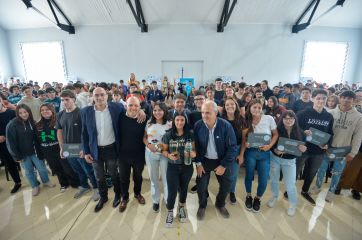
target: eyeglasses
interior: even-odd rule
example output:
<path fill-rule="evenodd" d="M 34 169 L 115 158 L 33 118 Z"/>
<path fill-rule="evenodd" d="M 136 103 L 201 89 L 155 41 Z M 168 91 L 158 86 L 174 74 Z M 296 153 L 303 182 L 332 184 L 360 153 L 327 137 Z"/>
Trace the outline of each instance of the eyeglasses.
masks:
<path fill-rule="evenodd" d="M 203 98 L 194 98 L 195 101 L 203 101 L 205 99 Z"/>

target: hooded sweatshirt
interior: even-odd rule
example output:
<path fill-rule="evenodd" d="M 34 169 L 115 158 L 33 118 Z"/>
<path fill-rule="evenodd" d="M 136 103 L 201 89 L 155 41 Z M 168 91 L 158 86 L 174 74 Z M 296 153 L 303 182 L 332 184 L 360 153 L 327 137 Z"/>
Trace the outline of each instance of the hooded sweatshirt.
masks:
<path fill-rule="evenodd" d="M 303 131 L 308 130 L 312 127 L 326 133 L 333 135 L 333 125 L 334 120 L 332 114 L 328 113 L 324 108 L 321 113 L 317 112 L 314 108 L 307 108 L 297 114 L 298 123 Z M 311 154 L 322 154 L 326 151 L 320 148 L 321 147 L 308 142 L 307 142 L 306 145 L 307 149 L 306 153 Z M 332 141 L 332 136 L 327 144 L 330 145 Z"/>
<path fill-rule="evenodd" d="M 353 107 L 348 111 L 344 112 L 340 111 L 339 106 L 336 107 L 336 108 L 329 111 L 333 116 L 334 119 L 333 130 L 334 135 L 332 143 L 332 147 L 343 147 L 350 146 L 352 147 L 351 154 L 354 157 L 358 153 L 359 149 L 362 139 L 362 114 L 360 113 Z"/>

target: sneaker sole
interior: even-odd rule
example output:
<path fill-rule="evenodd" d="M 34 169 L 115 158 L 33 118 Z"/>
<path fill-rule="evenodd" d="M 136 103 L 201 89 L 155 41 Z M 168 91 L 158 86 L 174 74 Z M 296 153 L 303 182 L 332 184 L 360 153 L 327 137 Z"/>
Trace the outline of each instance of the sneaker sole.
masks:
<path fill-rule="evenodd" d="M 252 206 L 251 208 L 248 208 L 246 205 L 245 207 L 248 211 L 252 211 L 253 210 Z"/>
<path fill-rule="evenodd" d="M 252 209 L 253 212 L 255 213 L 259 213 L 260 212 L 260 208 L 259 210 Z"/>
<path fill-rule="evenodd" d="M 231 206 L 232 205 L 236 205 L 237 203 L 238 202 L 234 202 L 230 201 Z"/>

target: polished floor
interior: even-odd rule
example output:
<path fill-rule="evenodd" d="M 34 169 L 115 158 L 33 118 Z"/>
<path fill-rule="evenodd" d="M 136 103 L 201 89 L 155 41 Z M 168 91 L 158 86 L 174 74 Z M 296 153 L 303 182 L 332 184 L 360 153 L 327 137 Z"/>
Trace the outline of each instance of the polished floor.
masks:
<path fill-rule="evenodd" d="M 187 205 L 189 218 L 187 223 L 174 222 L 174 228 L 165 228 L 165 221 L 166 209 L 162 203 L 160 213 L 153 213 L 150 195 L 150 183 L 145 169 L 144 174 L 143 194 L 146 199 L 146 205 L 142 206 L 132 197 L 127 210 L 122 214 L 112 207 L 113 194 L 110 192 L 110 199 L 101 212 L 94 213 L 95 202 L 90 199 L 91 192 L 77 200 L 72 197 L 77 189 L 69 189 L 64 193 L 60 193 L 58 183 L 55 188 L 42 187 L 39 196 L 32 197 L 31 189 L 23 177 L 23 186 L 19 192 L 13 195 L 9 193 L 13 182 L 6 182 L 3 167 L 0 171 L 0 240 L 65 239 L 100 239 L 104 240 L 113 239 L 143 239 L 147 240 L 152 239 L 160 240 L 167 239 L 205 239 L 209 240 L 246 239 L 309 239 L 313 240 L 320 239 L 362 240 L 362 202 L 352 199 L 349 191 L 343 191 L 332 204 L 324 201 L 327 184 L 317 198 L 317 205 L 313 207 L 300 197 L 297 213 L 294 217 L 290 217 L 285 213 L 288 206 L 287 201 L 281 198 L 275 208 L 271 209 L 266 204 L 270 194 L 269 186 L 262 200 L 262 212 L 257 214 L 247 211 L 244 207 L 244 187 L 242 179 L 243 171 L 241 172 L 238 183 L 237 205 L 226 204 L 231 214 L 230 219 L 223 219 L 213 206 L 218 188 L 216 178 L 212 177 L 210 184 L 210 196 L 205 220 L 200 222 L 196 219 L 197 203 L 197 194 L 188 194 Z M 298 190 L 301 186 L 301 182 L 298 182 Z M 57 182 L 55 177 L 51 177 L 53 181 Z M 190 186 L 194 183 L 192 179 Z"/>

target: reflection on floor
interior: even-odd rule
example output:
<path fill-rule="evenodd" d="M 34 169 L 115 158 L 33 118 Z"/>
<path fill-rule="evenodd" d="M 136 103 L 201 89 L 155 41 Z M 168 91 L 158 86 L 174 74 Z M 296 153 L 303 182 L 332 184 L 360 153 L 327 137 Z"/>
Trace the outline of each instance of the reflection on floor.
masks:
<path fill-rule="evenodd" d="M 209 240 L 246 239 L 339 239 L 345 240 L 350 239 L 358 240 L 362 239 L 362 201 L 357 201 L 352 199 L 349 191 L 342 191 L 341 196 L 337 196 L 334 203 L 326 203 L 324 199 L 327 189 L 325 184 L 323 190 L 317 197 L 317 204 L 314 208 L 300 197 L 297 213 L 294 217 L 290 217 L 285 213 L 289 203 L 281 197 L 275 208 L 271 209 L 265 204 L 270 196 L 269 186 L 262 200 L 261 213 L 256 214 L 248 211 L 244 208 L 245 191 L 243 178 L 244 174 L 240 173 L 237 189 L 237 205 L 226 204 L 231 214 L 231 219 L 223 219 L 215 209 L 214 204 L 218 186 L 214 175 L 210 182 L 210 195 L 205 220 L 201 222 L 197 221 L 196 216 L 198 201 L 196 194 L 189 194 L 187 201 L 189 222 L 181 224 L 176 220 L 172 229 L 165 228 L 165 219 L 166 211 L 165 206 L 162 202 L 160 213 L 153 213 L 150 195 L 150 183 L 145 169 L 144 174 L 143 194 L 146 199 L 146 206 L 139 205 L 136 199 L 132 198 L 126 211 L 122 214 L 112 208 L 113 192 L 109 193 L 110 199 L 101 212 L 94 213 L 95 202 L 90 200 L 91 192 L 77 200 L 72 197 L 77 189 L 69 189 L 64 193 L 60 193 L 58 183 L 56 188 L 51 189 L 42 187 L 39 197 L 32 197 L 31 189 L 23 177 L 23 186 L 19 192 L 14 195 L 10 195 L 10 189 L 14 183 L 6 181 L 3 169 L 0 170 L 0 239 L 4 240 L 33 239 L 88 239 L 127 239 L 131 240 L 136 239 L 205 239 Z M 190 187 L 194 184 L 194 180 L 190 180 Z M 298 180 L 298 190 L 302 183 Z M 57 182 L 56 178 L 52 176 L 52 181 Z"/>

